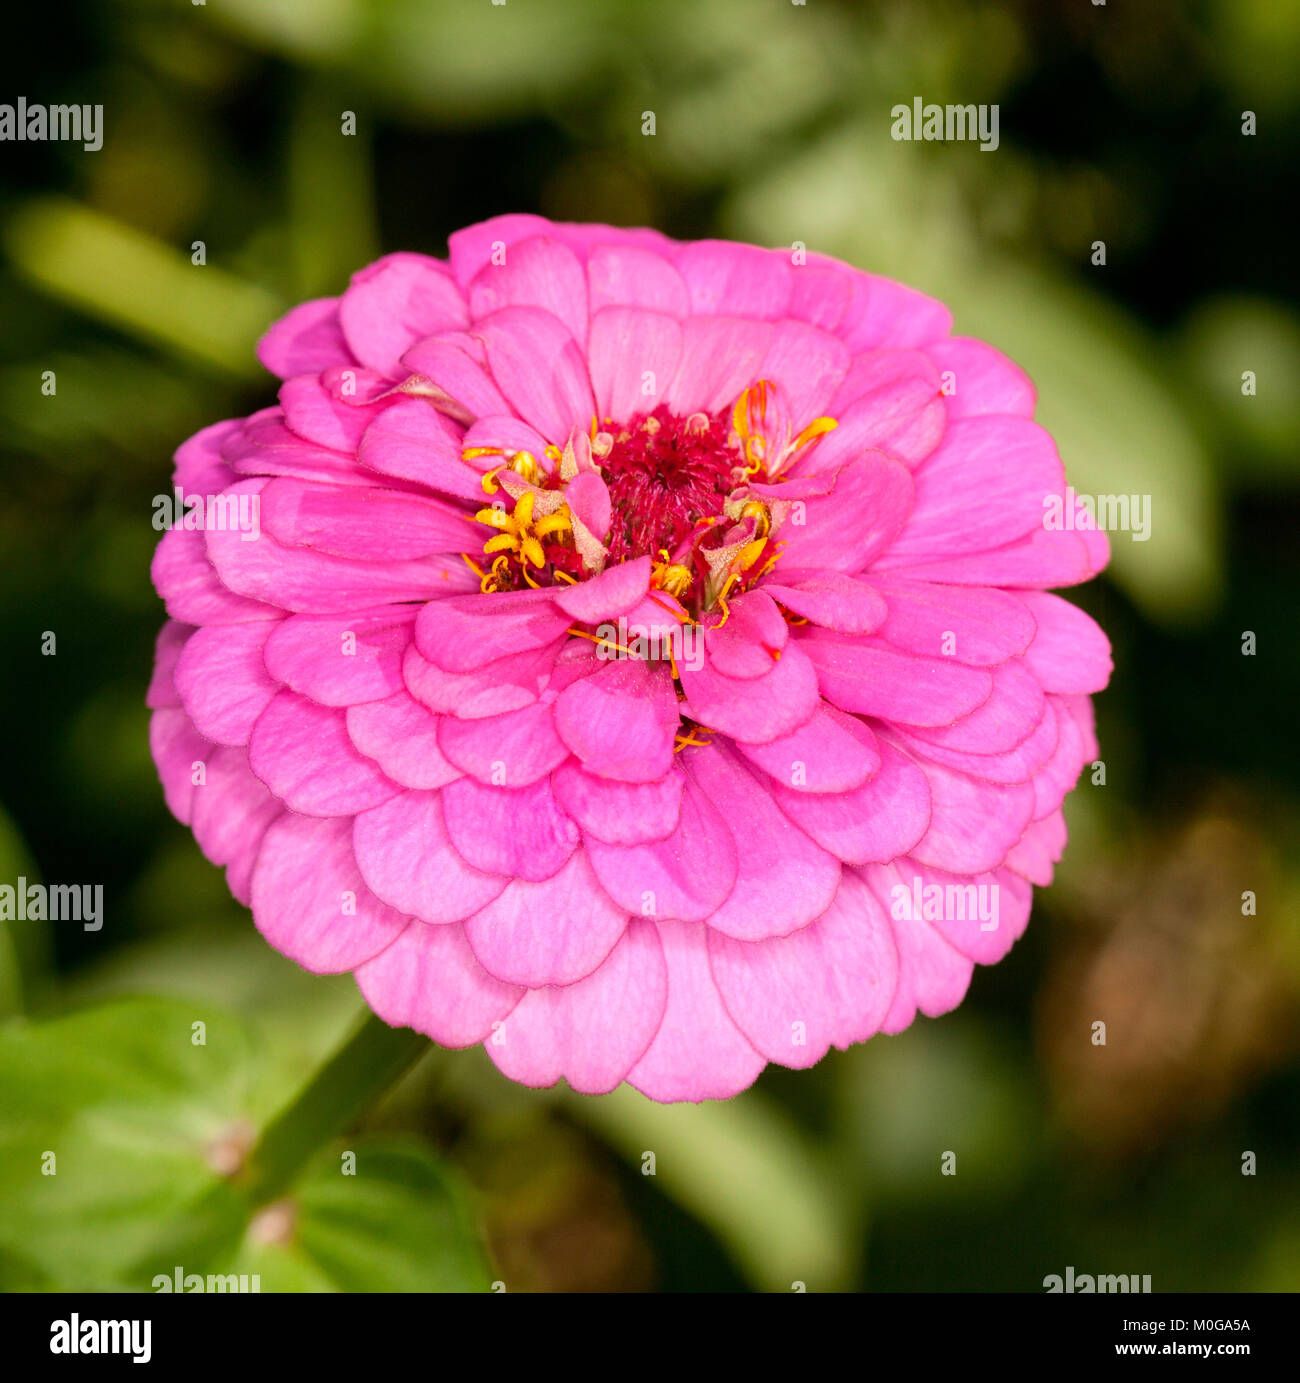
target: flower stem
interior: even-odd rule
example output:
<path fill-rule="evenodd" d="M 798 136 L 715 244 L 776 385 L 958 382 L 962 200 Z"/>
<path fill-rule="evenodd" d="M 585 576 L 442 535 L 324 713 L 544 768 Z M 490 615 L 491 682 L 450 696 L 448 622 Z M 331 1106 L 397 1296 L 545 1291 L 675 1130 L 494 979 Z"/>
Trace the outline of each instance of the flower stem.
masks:
<path fill-rule="evenodd" d="M 370 1013 L 309 1081 L 286 1108 L 267 1125 L 237 1181 L 255 1205 L 262 1205 L 281 1194 L 324 1143 L 350 1126 L 432 1047 L 428 1038 L 412 1029 L 391 1027 Z"/>

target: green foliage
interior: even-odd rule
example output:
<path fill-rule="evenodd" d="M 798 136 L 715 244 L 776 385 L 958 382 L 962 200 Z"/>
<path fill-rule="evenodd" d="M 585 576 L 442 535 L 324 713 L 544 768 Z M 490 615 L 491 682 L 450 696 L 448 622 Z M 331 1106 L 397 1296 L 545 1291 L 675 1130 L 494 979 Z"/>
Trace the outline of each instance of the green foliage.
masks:
<path fill-rule="evenodd" d="M 463 1194 L 449 1171 L 425 1148 L 361 1140 L 355 1144 L 355 1176 L 343 1176 L 338 1152 L 324 1152 L 276 1202 L 287 1227 L 267 1241 L 267 1211 L 244 1194 L 238 1172 L 268 1115 L 256 1096 L 259 1035 L 232 1014 L 182 1001 L 151 998 L 119 1001 L 43 1023 L 13 1022 L 0 1032 L 0 1086 L 5 1092 L 5 1116 L 0 1131 L 0 1286 L 13 1289 L 38 1283 L 66 1290 L 147 1290 L 157 1274 L 264 1272 L 267 1290 L 302 1285 L 350 1290 L 472 1290 L 487 1285 L 487 1268 Z"/>

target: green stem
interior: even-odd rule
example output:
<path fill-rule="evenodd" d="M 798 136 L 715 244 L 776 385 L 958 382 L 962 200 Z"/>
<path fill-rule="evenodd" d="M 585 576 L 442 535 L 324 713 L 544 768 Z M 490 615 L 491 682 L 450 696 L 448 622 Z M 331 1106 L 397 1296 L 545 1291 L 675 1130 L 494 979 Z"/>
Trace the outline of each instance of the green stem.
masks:
<path fill-rule="evenodd" d="M 408 1028 L 392 1028 L 371 1013 L 284 1109 L 266 1128 L 239 1177 L 239 1184 L 255 1205 L 261 1205 L 281 1194 L 324 1143 L 349 1127 L 430 1048 L 429 1038 Z"/>

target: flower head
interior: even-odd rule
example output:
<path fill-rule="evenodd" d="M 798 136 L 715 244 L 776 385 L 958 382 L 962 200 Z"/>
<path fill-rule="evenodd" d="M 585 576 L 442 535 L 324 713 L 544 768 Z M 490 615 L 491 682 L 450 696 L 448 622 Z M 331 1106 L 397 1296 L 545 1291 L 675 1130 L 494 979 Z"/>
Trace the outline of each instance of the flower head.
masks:
<path fill-rule="evenodd" d="M 167 611 L 151 693 L 153 749 L 169 802 L 273 945 L 313 972 L 352 971 L 375 1013 L 453 1047 L 479 1042 L 512 1079 L 603 1092 L 626 1080 L 657 1101 L 726 1097 L 746 1087 L 769 1060 L 791 1067 L 959 1004 L 976 964 L 999 960 L 1027 924 L 1033 884 L 1047 884 L 1065 841 L 1061 802 L 1096 751 L 1089 698 L 1109 679 L 1109 644 L 1089 618 L 1047 589 L 1085 581 L 1106 563 L 1101 532 L 1044 526 L 1044 506 L 1065 494 L 1065 476 L 1025 375 L 988 345 L 951 335 L 947 309 L 914 290 L 822 257 L 509 215 L 454 234 L 448 262 L 396 253 L 359 272 L 342 296 L 296 307 L 261 341 L 261 360 L 282 379 L 278 406 L 203 430 L 176 453 L 182 490 L 257 509 L 257 533 L 219 522 L 167 531 L 153 567 Z"/>

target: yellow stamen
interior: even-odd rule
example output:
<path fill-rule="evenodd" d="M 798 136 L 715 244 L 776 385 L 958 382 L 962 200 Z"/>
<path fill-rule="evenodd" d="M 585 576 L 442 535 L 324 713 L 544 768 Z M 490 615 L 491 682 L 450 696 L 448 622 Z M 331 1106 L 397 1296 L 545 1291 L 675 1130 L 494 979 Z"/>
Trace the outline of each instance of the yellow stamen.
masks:
<path fill-rule="evenodd" d="M 758 500 L 752 500 L 745 503 L 741 509 L 741 518 L 752 518 L 755 523 L 755 531 L 758 538 L 766 537 L 771 528 L 771 517 L 767 506 Z"/>
<path fill-rule="evenodd" d="M 667 561 L 665 552 L 665 561 L 654 564 L 652 569 L 651 584 L 656 588 L 677 599 L 681 599 L 690 590 L 693 578 L 690 569 L 684 566 Z"/>
<path fill-rule="evenodd" d="M 566 632 L 570 635 L 587 639 L 602 646 L 618 650 L 626 656 L 630 657 L 634 656 L 631 651 L 615 641 L 597 636 L 574 627 L 570 627 Z"/>
<path fill-rule="evenodd" d="M 797 451 L 823 435 L 832 431 L 838 427 L 838 420 L 828 416 L 822 416 L 815 419 L 797 435 L 793 445 L 793 450 Z"/>

